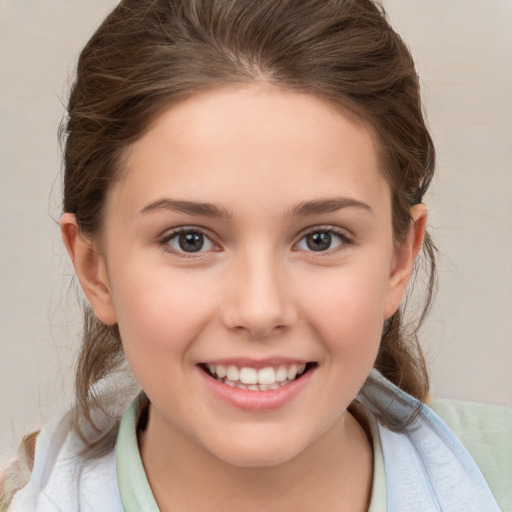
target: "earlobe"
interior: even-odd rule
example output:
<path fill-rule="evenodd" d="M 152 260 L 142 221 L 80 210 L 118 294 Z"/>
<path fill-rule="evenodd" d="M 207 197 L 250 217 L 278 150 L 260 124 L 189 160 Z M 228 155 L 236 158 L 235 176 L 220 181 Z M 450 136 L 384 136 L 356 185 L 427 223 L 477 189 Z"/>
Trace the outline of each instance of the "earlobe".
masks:
<path fill-rule="evenodd" d="M 87 238 L 81 233 L 74 214 L 64 213 L 61 218 L 60 225 L 63 242 L 71 259 L 81 286 L 98 319 L 109 326 L 117 322 L 111 295 L 105 261 L 96 244 Z"/>
<path fill-rule="evenodd" d="M 428 213 L 425 205 L 421 204 L 417 204 L 411 210 L 411 220 L 407 237 L 402 241 L 396 244 L 394 257 L 388 285 L 388 289 L 384 314 L 384 320 L 390 317 L 397 311 L 414 267 L 414 263 L 422 246 L 425 233 Z"/>

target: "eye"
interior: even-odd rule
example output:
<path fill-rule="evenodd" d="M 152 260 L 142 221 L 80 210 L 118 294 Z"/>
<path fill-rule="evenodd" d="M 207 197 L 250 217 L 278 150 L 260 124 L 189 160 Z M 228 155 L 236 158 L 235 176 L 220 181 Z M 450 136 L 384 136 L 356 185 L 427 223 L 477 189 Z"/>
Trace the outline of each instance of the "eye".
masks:
<path fill-rule="evenodd" d="M 216 246 L 204 233 L 196 229 L 184 228 L 174 231 L 168 235 L 162 240 L 162 244 L 169 247 L 174 251 L 180 253 L 196 253 L 214 250 Z"/>
<path fill-rule="evenodd" d="M 298 242 L 297 247 L 298 250 L 306 251 L 321 252 L 329 251 L 349 242 L 348 238 L 343 234 L 332 229 L 318 229 L 307 234 Z"/>

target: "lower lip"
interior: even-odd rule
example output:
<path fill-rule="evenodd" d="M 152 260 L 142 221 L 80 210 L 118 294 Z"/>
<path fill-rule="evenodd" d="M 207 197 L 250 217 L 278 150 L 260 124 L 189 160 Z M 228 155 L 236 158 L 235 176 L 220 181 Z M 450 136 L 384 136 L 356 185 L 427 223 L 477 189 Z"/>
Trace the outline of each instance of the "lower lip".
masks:
<path fill-rule="evenodd" d="M 255 412 L 275 410 L 283 406 L 293 400 L 308 384 L 315 370 L 315 367 L 309 370 L 299 378 L 275 390 L 263 391 L 258 391 L 246 390 L 230 386 L 218 381 L 210 376 L 199 367 L 197 369 L 202 376 L 211 392 L 224 402 L 239 409 Z"/>

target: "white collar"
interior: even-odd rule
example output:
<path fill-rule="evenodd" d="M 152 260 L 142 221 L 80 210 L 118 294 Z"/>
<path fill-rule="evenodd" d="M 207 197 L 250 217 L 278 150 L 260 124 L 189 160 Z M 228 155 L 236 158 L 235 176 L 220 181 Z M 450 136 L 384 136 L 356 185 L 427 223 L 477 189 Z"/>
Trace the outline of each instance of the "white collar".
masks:
<path fill-rule="evenodd" d="M 465 447 L 439 417 L 425 405 L 404 392 L 384 378 L 379 372 L 373 370 L 357 399 L 377 416 L 380 414 L 374 404 L 384 407 L 394 420 L 405 425 L 400 431 L 393 431 L 385 426 L 379 421 L 379 432 L 386 471 L 388 502 L 388 512 L 411 512 L 411 510 L 425 512 L 502 512 L 478 467 Z"/>

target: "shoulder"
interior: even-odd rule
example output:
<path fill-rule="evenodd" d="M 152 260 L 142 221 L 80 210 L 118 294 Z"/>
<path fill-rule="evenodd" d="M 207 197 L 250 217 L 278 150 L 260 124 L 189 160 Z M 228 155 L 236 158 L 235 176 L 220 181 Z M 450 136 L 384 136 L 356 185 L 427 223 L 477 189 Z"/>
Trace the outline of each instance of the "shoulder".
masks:
<path fill-rule="evenodd" d="M 71 512 L 79 510 L 91 512 L 105 509 L 113 511 L 122 510 L 117 483 L 114 443 L 117 426 L 113 419 L 103 425 L 101 440 L 92 447 L 74 427 L 74 415 L 72 410 L 55 418 L 41 430 L 37 437 L 32 468 L 25 468 L 21 473 L 14 465 L 9 477 L 11 487 L 6 490 L 6 503 L 2 506 L 10 512 L 31 512 L 42 509 L 46 512 L 57 512 L 62 511 Z"/>
<path fill-rule="evenodd" d="M 495 405 L 443 399 L 432 401 L 429 405 L 450 428 L 465 446 L 479 467 L 500 504 L 505 512 L 512 512 L 512 408 Z"/>

